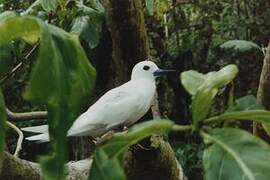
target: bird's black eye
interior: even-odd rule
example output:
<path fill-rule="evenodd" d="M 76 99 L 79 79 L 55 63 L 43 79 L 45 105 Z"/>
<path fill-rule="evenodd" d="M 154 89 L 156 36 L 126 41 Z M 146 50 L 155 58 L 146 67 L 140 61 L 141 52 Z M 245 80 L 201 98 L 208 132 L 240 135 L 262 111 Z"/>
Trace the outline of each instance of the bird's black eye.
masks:
<path fill-rule="evenodd" d="M 150 69 L 150 67 L 146 65 L 142 68 L 146 71 Z"/>

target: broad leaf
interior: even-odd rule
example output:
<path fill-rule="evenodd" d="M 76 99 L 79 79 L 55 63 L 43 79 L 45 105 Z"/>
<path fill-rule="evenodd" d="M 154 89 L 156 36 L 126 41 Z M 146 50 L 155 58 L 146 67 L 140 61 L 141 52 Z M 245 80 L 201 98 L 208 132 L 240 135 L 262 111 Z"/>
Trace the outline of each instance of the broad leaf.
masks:
<path fill-rule="evenodd" d="M 210 134 L 203 133 L 203 137 L 206 143 L 210 145 L 208 147 L 204 152 L 203 159 L 203 163 L 205 172 L 205 176 L 207 180 L 269 180 L 270 174 L 270 147 L 267 143 L 245 131 L 237 129 L 229 128 L 222 129 L 215 129 L 210 132 Z"/>
<path fill-rule="evenodd" d="M 256 44 L 250 41 L 240 40 L 230 40 L 224 43 L 220 46 L 221 50 L 222 50 L 227 54 L 231 54 L 233 56 L 244 55 L 246 54 L 255 52 L 260 50 L 260 47 Z"/>
<path fill-rule="evenodd" d="M 39 43 L 39 48 L 37 61 L 31 73 L 30 81 L 24 94 L 25 98 L 37 104 L 45 104 L 48 111 L 48 119 L 50 138 L 53 143 L 53 150 L 52 155 L 42 159 L 41 164 L 42 171 L 45 179 L 64 179 L 64 164 L 66 160 L 66 134 L 73 122 L 82 111 L 82 108 L 86 103 L 94 86 L 95 78 L 95 71 L 89 62 L 83 49 L 80 44 L 77 36 L 69 34 L 63 30 L 51 25 L 45 23 L 38 19 L 33 17 L 26 16 L 24 17 L 15 17 L 9 18 L 0 23 L 0 45 L 7 43 L 13 39 L 17 38 L 21 38 L 30 43 Z"/>
<path fill-rule="evenodd" d="M 182 84 L 186 90 L 187 90 L 189 94 L 194 95 L 195 95 L 199 88 L 205 81 L 207 77 L 207 75 L 205 75 L 196 71 L 192 70 L 190 70 L 182 73 L 180 77 Z"/>
<path fill-rule="evenodd" d="M 6 109 L 3 96 L 2 93 L 1 89 L 0 91 L 0 165 L 1 167 L 2 156 L 4 149 L 5 138 L 5 134 L 6 118 L 7 120 L 6 113 Z"/>
<path fill-rule="evenodd" d="M 88 43 L 89 47 L 93 49 L 94 48 L 99 44 L 101 31 L 102 29 L 102 21 L 91 21 L 89 16 L 80 16 L 82 17 L 78 17 L 73 21 L 73 25 L 70 32 L 78 35 L 84 40 Z"/>
<path fill-rule="evenodd" d="M 123 132 L 124 133 L 118 133 L 114 134 L 111 140 L 107 143 L 97 148 L 95 154 L 94 164 L 91 169 L 90 174 L 89 180 L 106 178 L 104 179 L 112 179 L 109 175 L 113 172 L 108 171 L 115 171 L 113 166 L 109 169 L 105 168 L 110 164 L 114 164 L 118 170 L 118 164 L 121 164 L 122 156 L 125 150 L 139 141 L 153 134 L 163 133 L 167 131 L 171 130 L 174 124 L 172 121 L 166 120 L 152 120 L 135 125 L 129 129 L 127 133 Z M 100 156 L 96 156 L 100 153 L 106 153 L 102 156 L 109 159 L 101 163 L 97 158 Z M 104 167 L 97 172 L 96 167 Z M 121 180 L 122 176 L 119 170 L 119 174 L 118 178 Z M 117 161 L 118 163 L 114 162 Z"/>
<path fill-rule="evenodd" d="M 204 75 L 199 73 L 195 73 L 194 71 L 187 71 L 182 73 L 181 76 L 181 81 L 184 86 L 187 90 L 192 96 L 192 112 L 193 124 L 195 128 L 195 130 L 198 126 L 199 121 L 200 121 L 206 117 L 212 105 L 212 102 L 218 91 L 218 89 L 226 85 L 232 81 L 234 79 L 238 72 L 238 68 L 234 65 L 228 65 L 220 70 L 220 71 L 215 72 L 211 72 Z"/>

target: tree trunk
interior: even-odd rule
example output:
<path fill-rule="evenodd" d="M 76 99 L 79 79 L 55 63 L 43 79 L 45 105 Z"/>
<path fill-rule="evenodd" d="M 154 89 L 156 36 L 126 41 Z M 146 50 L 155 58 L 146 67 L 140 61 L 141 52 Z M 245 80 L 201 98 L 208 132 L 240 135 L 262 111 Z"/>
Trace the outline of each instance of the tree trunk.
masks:
<path fill-rule="evenodd" d="M 112 41 L 112 57 L 113 59 L 111 65 L 111 82 L 110 86 L 115 87 L 129 80 L 132 68 L 137 62 L 145 60 L 149 58 L 149 47 L 146 29 L 144 23 L 143 8 L 140 0 L 103 0 L 102 2 L 105 8 L 107 25 L 109 29 Z M 178 164 L 170 145 L 163 140 L 161 136 L 154 136 L 144 140 L 138 145 L 133 146 L 125 153 L 124 164 L 126 174 L 129 180 L 136 180 L 140 179 L 142 180 L 153 179 L 184 180 L 183 172 L 180 165 Z M 154 102 L 153 115 L 154 117 L 159 115 L 159 113 L 157 101 Z"/>
<path fill-rule="evenodd" d="M 261 102 L 264 107 L 268 110 L 270 110 L 270 41 L 266 50 L 262 70 L 260 78 L 259 86 L 257 94 L 257 98 L 259 102 Z M 264 135 L 266 134 L 261 134 L 261 131 L 257 128 L 261 128 L 257 123 L 253 123 L 253 133 L 255 134 L 260 133 L 265 140 L 267 136 Z M 268 141 L 270 142 L 268 136 Z"/>
<path fill-rule="evenodd" d="M 141 1 L 139 0 L 102 0 L 103 6 L 105 7 L 106 17 L 106 22 L 109 29 L 112 41 L 112 62 L 110 65 L 110 81 L 109 88 L 115 87 L 129 80 L 132 68 L 136 63 L 140 61 L 145 60 L 149 57 L 149 47 L 147 35 L 145 27 Z"/>

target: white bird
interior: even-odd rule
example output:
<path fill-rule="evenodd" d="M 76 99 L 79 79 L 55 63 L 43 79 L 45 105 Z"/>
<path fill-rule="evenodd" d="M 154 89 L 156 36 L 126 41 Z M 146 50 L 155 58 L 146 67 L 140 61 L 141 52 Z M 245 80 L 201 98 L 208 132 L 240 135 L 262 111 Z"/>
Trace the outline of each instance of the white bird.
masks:
<path fill-rule="evenodd" d="M 127 127 L 133 124 L 146 114 L 150 107 L 156 90 L 156 86 L 155 81 L 156 77 L 175 70 L 167 70 L 159 69 L 157 65 L 150 61 L 143 61 L 136 64 L 133 69 L 131 76 L 131 80 L 122 85 L 111 90 L 107 92 L 85 112 L 80 115 L 74 122 L 70 129 L 68 131 L 67 136 L 87 136 L 96 137 L 100 136 L 113 129 L 121 127 Z M 46 142 L 49 141 L 48 125 L 40 125 L 42 126 L 37 126 L 22 128 L 22 130 L 32 132 L 39 133 L 41 134 L 28 137 L 25 139 L 32 141 Z"/>

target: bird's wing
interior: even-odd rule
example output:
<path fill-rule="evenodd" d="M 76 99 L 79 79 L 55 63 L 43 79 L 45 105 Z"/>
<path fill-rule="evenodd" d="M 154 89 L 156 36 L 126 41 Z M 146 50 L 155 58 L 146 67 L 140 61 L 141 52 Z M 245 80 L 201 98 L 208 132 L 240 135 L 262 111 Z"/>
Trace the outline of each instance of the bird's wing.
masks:
<path fill-rule="evenodd" d="M 125 84 L 109 91 L 105 94 L 103 96 L 75 121 L 69 132 L 69 136 L 78 136 L 87 134 L 91 136 L 97 136 L 102 134 L 112 127 L 124 124 L 128 120 L 131 118 L 136 118 L 135 116 L 141 108 L 141 101 L 140 94 L 135 92 L 129 84 Z"/>

